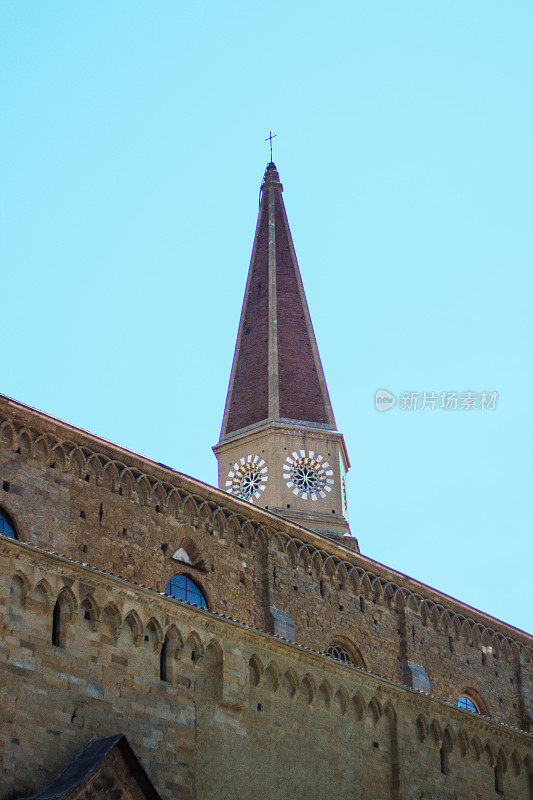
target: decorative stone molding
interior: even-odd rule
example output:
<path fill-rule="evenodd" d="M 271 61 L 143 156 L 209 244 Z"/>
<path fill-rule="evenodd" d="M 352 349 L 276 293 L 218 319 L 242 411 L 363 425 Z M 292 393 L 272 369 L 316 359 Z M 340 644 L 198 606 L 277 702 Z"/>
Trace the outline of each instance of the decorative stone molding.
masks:
<path fill-rule="evenodd" d="M 212 487 L 204 487 L 211 497 L 207 498 L 198 493 L 204 486 L 161 465 L 166 478 L 138 469 L 142 458 L 121 450 L 122 460 L 110 458 L 104 451 L 90 447 L 88 442 L 96 438 L 56 421 L 55 426 L 64 426 L 70 436 L 62 437 L 27 424 L 16 417 L 0 413 L 0 446 L 26 457 L 69 473 L 80 480 L 87 481 L 132 501 L 174 516 L 181 521 L 224 538 L 232 531 L 237 541 L 245 546 L 262 545 L 274 546 L 287 557 L 293 568 L 309 570 L 311 563 L 317 578 L 325 577 L 339 587 L 349 587 L 354 594 L 360 594 L 380 605 L 399 608 L 404 607 L 421 615 L 423 622 L 476 646 L 490 647 L 507 660 L 524 660 L 529 664 L 533 659 L 533 650 L 504 624 L 491 619 L 491 627 L 482 622 L 484 614 L 466 615 L 445 604 L 423 595 L 424 586 L 418 585 L 416 591 L 389 577 L 404 578 L 387 568 L 379 575 L 379 564 L 372 562 L 372 569 L 364 567 L 365 557 L 351 552 L 352 561 L 326 551 L 326 542 L 335 548 L 337 544 L 286 521 L 283 526 L 286 530 L 273 530 L 259 520 L 251 520 L 240 507 L 239 501 Z M 22 412 L 39 419 L 38 413 L 20 407 Z M 269 513 L 257 508 L 258 518 L 269 517 Z M 87 442 L 77 442 L 71 437 L 74 433 Z M 287 531 L 298 531 L 297 538 Z M 196 486 L 196 491 L 191 491 L 188 484 Z M 8 405 L 11 411 L 15 404 L 11 401 Z M 410 585 L 417 582 L 407 579 Z M 0 396 L 0 405 L 5 403 Z"/>

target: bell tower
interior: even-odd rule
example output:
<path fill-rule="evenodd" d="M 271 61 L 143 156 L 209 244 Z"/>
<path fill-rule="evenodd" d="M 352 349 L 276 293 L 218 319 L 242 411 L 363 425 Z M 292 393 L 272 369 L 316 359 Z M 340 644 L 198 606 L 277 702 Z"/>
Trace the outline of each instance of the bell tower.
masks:
<path fill-rule="evenodd" d="M 342 539 L 343 544 L 358 550 L 357 541 L 351 535 L 344 513 L 343 476 L 350 466 L 344 440 L 337 429 L 295 253 L 282 195 L 283 189 L 275 163 L 269 162 L 261 186 L 260 205 L 220 438 L 213 449 L 218 461 L 219 488 L 334 539 Z"/>

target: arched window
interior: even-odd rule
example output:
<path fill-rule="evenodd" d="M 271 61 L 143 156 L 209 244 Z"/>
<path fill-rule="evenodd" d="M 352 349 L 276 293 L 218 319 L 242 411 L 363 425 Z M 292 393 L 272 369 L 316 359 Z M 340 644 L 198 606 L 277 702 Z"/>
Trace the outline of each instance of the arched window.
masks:
<path fill-rule="evenodd" d="M 450 758 L 453 747 L 453 743 L 450 734 L 448 730 L 446 730 L 443 736 L 442 744 L 440 750 L 440 766 L 442 774 L 450 774 Z"/>
<path fill-rule="evenodd" d="M 498 756 L 494 770 L 495 782 L 495 790 L 497 794 L 502 795 L 504 794 L 504 775 L 507 769 L 507 763 L 501 751 Z"/>
<path fill-rule="evenodd" d="M 161 647 L 160 656 L 160 680 L 167 682 L 172 682 L 171 677 L 171 666 L 169 656 L 169 650 L 168 641 L 166 636 Z"/>
<path fill-rule="evenodd" d="M 329 646 L 325 652 L 326 656 L 327 655 L 346 664 L 351 664 L 353 663 L 352 659 L 350 655 L 347 651 L 342 645 L 335 643 Z"/>
<path fill-rule="evenodd" d="M 469 711 L 473 713 L 479 713 L 478 708 L 474 702 L 469 696 L 463 695 L 458 698 L 456 702 L 457 707 L 462 708 Z"/>
<path fill-rule="evenodd" d="M 74 609 L 74 598 L 69 589 L 63 589 L 59 595 L 53 607 L 52 622 L 52 645 L 63 648 L 67 645 L 67 634 L 69 625 L 72 620 Z"/>
<path fill-rule="evenodd" d="M 63 642 L 61 632 L 61 608 L 59 598 L 55 603 L 53 608 L 52 629 L 52 645 L 59 647 L 63 646 Z"/>
<path fill-rule="evenodd" d="M 0 507 L 0 533 L 10 538 L 17 539 L 18 537 L 16 532 L 15 527 L 9 515 Z"/>
<path fill-rule="evenodd" d="M 184 574 L 179 574 L 172 577 L 168 582 L 165 589 L 165 593 L 175 598 L 204 609 L 208 608 L 207 602 L 202 590 L 191 578 Z"/>

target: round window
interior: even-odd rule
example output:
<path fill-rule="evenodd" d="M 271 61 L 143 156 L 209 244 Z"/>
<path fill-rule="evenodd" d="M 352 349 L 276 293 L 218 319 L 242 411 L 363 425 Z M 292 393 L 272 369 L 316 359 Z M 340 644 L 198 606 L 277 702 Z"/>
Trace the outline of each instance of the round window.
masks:
<path fill-rule="evenodd" d="M 460 708 L 467 710 L 473 713 L 480 713 L 476 705 L 470 697 L 466 696 L 461 696 L 456 700 L 456 705 Z"/>
<path fill-rule="evenodd" d="M 294 452 L 286 458 L 283 468 L 284 479 L 287 486 L 294 494 L 301 498 L 314 500 L 323 499 L 331 490 L 334 483 L 333 472 L 328 462 L 324 460 L 324 457 L 313 451 L 300 450 Z"/>
<path fill-rule="evenodd" d="M 200 587 L 190 578 L 184 574 L 179 574 L 171 577 L 165 588 L 165 593 L 175 598 L 196 606 L 207 609 L 208 607 L 206 599 Z"/>
<path fill-rule="evenodd" d="M 350 655 L 345 648 L 338 644 L 332 644 L 325 652 L 325 654 L 335 659 L 347 664 L 351 664 L 353 663 Z"/>
<path fill-rule="evenodd" d="M 264 459 L 257 455 L 249 455 L 240 459 L 240 461 L 235 463 L 228 474 L 226 482 L 226 491 L 244 500 L 251 502 L 255 499 L 259 498 L 264 490 L 268 477 L 268 470 Z"/>

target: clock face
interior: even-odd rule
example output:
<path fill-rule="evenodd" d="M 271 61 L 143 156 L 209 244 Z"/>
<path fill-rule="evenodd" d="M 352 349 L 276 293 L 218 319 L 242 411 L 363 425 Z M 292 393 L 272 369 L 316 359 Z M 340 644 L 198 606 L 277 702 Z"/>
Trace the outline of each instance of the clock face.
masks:
<path fill-rule="evenodd" d="M 287 486 L 294 494 L 301 498 L 314 500 L 323 499 L 331 490 L 334 483 L 333 472 L 328 462 L 324 460 L 324 457 L 313 451 L 300 450 L 294 452 L 286 458 L 283 468 L 284 479 Z"/>
<path fill-rule="evenodd" d="M 264 460 L 259 455 L 249 455 L 242 458 L 234 464 L 227 477 L 226 484 L 226 491 L 242 499 L 252 502 L 260 497 L 265 488 L 266 483 L 268 479 L 268 469 Z"/>

